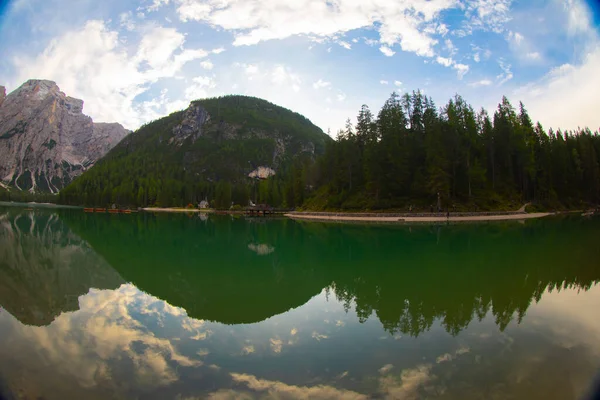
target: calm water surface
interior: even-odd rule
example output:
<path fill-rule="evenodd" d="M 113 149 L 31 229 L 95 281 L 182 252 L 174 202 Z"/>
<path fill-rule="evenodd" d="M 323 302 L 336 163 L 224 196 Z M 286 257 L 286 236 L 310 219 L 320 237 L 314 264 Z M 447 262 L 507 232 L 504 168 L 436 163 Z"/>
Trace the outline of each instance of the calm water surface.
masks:
<path fill-rule="evenodd" d="M 262 398 L 297 399 L 580 399 L 600 372 L 600 219 L 573 217 L 532 221 L 470 225 L 392 226 L 334 224 L 194 215 L 97 215 L 78 211 L 0 207 L 0 398 L 51 399 L 247 399 Z"/>

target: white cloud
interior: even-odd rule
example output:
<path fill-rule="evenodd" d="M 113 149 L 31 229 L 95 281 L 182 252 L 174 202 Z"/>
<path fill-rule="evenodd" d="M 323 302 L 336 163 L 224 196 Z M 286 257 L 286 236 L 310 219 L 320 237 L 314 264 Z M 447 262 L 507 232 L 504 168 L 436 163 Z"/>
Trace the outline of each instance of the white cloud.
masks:
<path fill-rule="evenodd" d="M 201 67 L 206 70 L 210 70 L 213 69 L 214 65 L 210 60 L 204 60 L 206 61 L 202 61 L 200 64 Z"/>
<path fill-rule="evenodd" d="M 497 33 L 503 32 L 505 24 L 511 19 L 510 10 L 512 4 L 512 0 L 471 0 L 466 3 L 465 9 L 465 13 L 468 20 L 462 31 L 464 35 L 469 34 L 476 30 L 490 31 Z"/>
<path fill-rule="evenodd" d="M 536 61 L 541 59 L 541 55 L 540 53 L 536 51 L 537 52 L 530 52 L 525 55 L 526 57 L 527 58 L 531 60 Z"/>
<path fill-rule="evenodd" d="M 120 25 L 126 29 L 128 31 L 133 31 L 135 28 L 135 24 L 132 18 L 132 13 L 130 10 L 129 12 L 125 12 L 119 15 Z"/>
<path fill-rule="evenodd" d="M 487 79 L 482 79 L 484 80 L 477 81 L 470 83 L 469 82 L 469 86 L 474 87 L 488 86 L 492 85 L 493 82 L 491 80 Z"/>
<path fill-rule="evenodd" d="M 498 82 L 498 85 L 501 85 L 507 82 L 513 78 L 513 74 L 511 69 L 512 67 L 511 65 L 506 63 L 503 59 L 499 59 L 498 64 L 500 68 L 503 72 L 495 77 Z"/>
<path fill-rule="evenodd" d="M 395 53 L 392 49 L 386 46 L 381 46 L 379 49 L 384 55 L 390 57 L 394 55 Z"/>
<path fill-rule="evenodd" d="M 524 40 L 525 39 L 523 35 L 517 32 L 511 32 L 513 31 L 509 32 L 509 39 L 511 40 L 518 46 L 522 44 Z"/>
<path fill-rule="evenodd" d="M 448 27 L 436 23 L 441 12 L 458 6 L 455 0 L 436 0 L 419 2 L 372 0 L 357 2 L 353 0 L 340 0 L 334 4 L 319 1 L 303 0 L 292 2 L 285 0 L 274 0 L 267 2 L 256 0 L 208 0 L 201 3 L 194 0 L 177 0 L 178 6 L 177 11 L 182 21 L 200 21 L 233 32 L 235 46 L 256 44 L 262 41 L 287 38 L 296 35 L 305 35 L 316 39 L 323 38 L 333 38 L 353 30 L 375 26 L 379 34 L 379 42 L 389 48 L 397 43 L 405 51 L 428 57 L 434 56 L 433 46 L 438 42 L 432 34 L 447 34 Z"/>
<path fill-rule="evenodd" d="M 339 41 L 338 44 L 344 48 L 350 50 L 351 48 L 351 47 L 350 43 L 343 41 Z"/>
<path fill-rule="evenodd" d="M 275 84 L 281 86 L 286 86 L 291 87 L 293 91 L 298 92 L 300 89 L 300 85 L 302 81 L 299 75 L 293 72 L 287 67 L 283 65 L 276 65 L 273 69 L 271 73 L 271 81 Z"/>
<path fill-rule="evenodd" d="M 479 63 L 481 59 L 480 60 L 480 56 L 479 53 L 475 53 L 473 56 L 473 60 L 478 63 Z"/>
<path fill-rule="evenodd" d="M 326 81 L 324 81 L 321 79 L 320 78 L 317 82 L 313 83 L 313 88 L 315 89 L 326 88 L 331 86 L 331 83 Z"/>
<path fill-rule="evenodd" d="M 600 128 L 600 118 L 596 107 L 600 104 L 600 73 L 600 47 L 596 47 L 592 52 L 588 53 L 580 65 L 565 64 L 552 70 L 539 81 L 519 89 L 515 93 L 526 105 L 532 118 L 540 120 L 546 129 L 551 128 L 575 129 L 579 126 L 583 127 L 587 126 L 594 130 Z"/>
<path fill-rule="evenodd" d="M 216 84 L 213 79 L 214 78 L 203 76 L 199 76 L 192 79 L 192 84 L 188 86 L 185 90 L 185 99 L 189 101 L 205 98 L 209 96 L 209 90 L 215 88 Z"/>
<path fill-rule="evenodd" d="M 254 75 L 258 73 L 259 71 L 259 69 L 257 65 L 252 64 L 248 64 L 244 66 L 245 72 L 248 75 Z"/>
<path fill-rule="evenodd" d="M 449 58 L 446 58 L 439 56 L 435 59 L 437 63 L 446 67 L 449 67 L 453 65 L 453 60 Z"/>
<path fill-rule="evenodd" d="M 458 51 L 458 50 L 450 39 L 446 39 L 444 42 L 445 46 L 445 49 L 449 52 L 451 56 L 454 56 Z"/>
<path fill-rule="evenodd" d="M 459 80 L 463 80 L 462 79 L 467 72 L 468 74 L 469 68 L 469 66 L 464 64 L 456 63 L 451 67 L 457 71 L 457 76 Z"/>
<path fill-rule="evenodd" d="M 217 48 L 211 51 L 211 53 L 215 54 L 219 54 L 225 51 L 225 48 L 221 47 L 219 48 Z"/>
<path fill-rule="evenodd" d="M 146 9 L 146 10 L 151 12 L 156 11 L 163 6 L 169 4 L 170 0 L 153 0 L 152 5 L 148 6 Z"/>
<path fill-rule="evenodd" d="M 459 63 L 450 58 L 447 58 L 439 56 L 435 58 L 437 63 L 446 67 L 450 67 L 457 71 L 457 76 L 460 81 L 469 70 L 469 66 L 465 64 Z"/>
<path fill-rule="evenodd" d="M 399 88 L 400 87 L 404 84 L 401 81 L 395 80 L 394 83 L 395 86 Z"/>
<path fill-rule="evenodd" d="M 346 98 L 346 94 L 342 92 L 338 93 L 336 97 L 339 102 L 343 102 Z"/>
<path fill-rule="evenodd" d="M 84 112 L 90 115 L 98 122 L 119 122 L 129 128 L 135 128 L 144 123 L 164 115 L 165 111 L 169 106 L 169 99 L 165 98 L 160 101 L 150 101 L 141 104 L 134 99 L 146 91 L 154 83 L 165 78 L 173 78 L 187 62 L 205 57 L 207 52 L 200 49 L 183 49 L 185 37 L 174 29 L 155 26 L 144 33 L 133 55 L 128 54 L 128 47 L 121 42 L 117 32 L 109 30 L 103 22 L 94 20 L 86 23 L 82 28 L 70 31 L 52 40 L 43 52 L 35 57 L 17 56 L 12 60 L 17 75 L 11 80 L 9 86 L 15 87 L 30 78 L 37 77 L 56 81 L 62 91 L 72 96 L 86 100 Z"/>
<path fill-rule="evenodd" d="M 390 83 L 386 80 L 380 80 L 380 84 L 384 85 L 388 85 Z"/>
<path fill-rule="evenodd" d="M 584 1 L 578 0 L 564 0 L 563 5 L 567 15 L 568 29 L 568 33 L 572 36 L 580 34 L 592 36 L 597 36 L 595 30 L 592 26 L 592 13 L 588 5 Z"/>
<path fill-rule="evenodd" d="M 449 31 L 448 26 L 442 23 L 438 25 L 436 30 L 440 35 L 445 36 Z"/>

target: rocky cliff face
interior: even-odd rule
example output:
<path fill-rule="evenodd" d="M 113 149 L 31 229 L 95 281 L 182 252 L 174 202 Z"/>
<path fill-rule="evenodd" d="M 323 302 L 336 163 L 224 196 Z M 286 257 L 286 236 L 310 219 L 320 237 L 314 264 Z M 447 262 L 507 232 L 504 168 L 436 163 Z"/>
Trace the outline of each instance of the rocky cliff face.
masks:
<path fill-rule="evenodd" d="M 82 113 L 83 101 L 65 95 L 54 82 L 43 80 L 30 80 L 6 97 L 4 88 L 0 86 L 0 181 L 23 190 L 57 192 L 77 176 L 90 167 L 130 132 L 118 124 L 93 123 L 92 119 Z"/>

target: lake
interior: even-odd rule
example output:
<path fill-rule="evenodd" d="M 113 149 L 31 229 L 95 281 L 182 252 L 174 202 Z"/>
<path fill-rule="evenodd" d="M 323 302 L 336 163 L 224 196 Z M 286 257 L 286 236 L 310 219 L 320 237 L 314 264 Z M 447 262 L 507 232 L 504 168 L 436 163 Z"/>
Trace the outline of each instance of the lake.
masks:
<path fill-rule="evenodd" d="M 577 399 L 587 393 L 600 372 L 600 219 L 571 216 L 516 222 L 445 225 L 360 225 L 207 215 L 137 214 L 125 215 L 87 214 L 79 210 L 27 209 L 0 206 L 0 398 L 53 399 L 258 399 Z"/>

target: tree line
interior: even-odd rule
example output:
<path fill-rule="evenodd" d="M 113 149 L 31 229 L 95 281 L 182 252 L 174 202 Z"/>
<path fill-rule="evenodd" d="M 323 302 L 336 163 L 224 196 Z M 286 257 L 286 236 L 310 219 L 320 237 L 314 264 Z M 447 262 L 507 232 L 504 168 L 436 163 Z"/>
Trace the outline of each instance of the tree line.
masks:
<path fill-rule="evenodd" d="M 393 92 L 375 116 L 366 104 L 360 108 L 355 126 L 348 119 L 345 129 L 339 131 L 335 140 L 328 144 L 324 156 L 317 161 L 310 174 L 315 189 L 303 207 L 310 209 L 387 209 L 413 206 L 429 209 L 437 202 L 438 192 L 444 208 L 491 209 L 509 208 L 527 202 L 533 202 L 545 207 L 573 207 L 585 204 L 596 204 L 600 201 L 599 134 L 586 128 L 573 131 L 545 130 L 540 123 L 533 123 L 522 102 L 516 109 L 505 96 L 491 116 L 484 108 L 477 112 L 458 94 L 439 110 L 431 99 L 418 91 L 400 96 Z"/>
<path fill-rule="evenodd" d="M 174 153 L 168 146 L 169 133 L 181 120 L 184 112 L 178 112 L 140 128 L 89 171 L 59 193 L 59 201 L 66 204 L 182 207 L 208 200 L 213 208 L 229 208 L 232 204 L 247 205 L 249 200 L 283 208 L 300 208 L 308 210 L 366 210 L 399 209 L 429 210 L 440 205 L 446 210 L 489 210 L 514 209 L 529 201 L 543 208 L 581 207 L 600 203 L 600 136 L 588 128 L 571 131 L 545 130 L 540 123 L 534 123 L 522 102 L 515 108 L 505 96 L 491 116 L 485 109 L 477 111 L 458 94 L 439 109 L 432 99 L 418 90 L 402 95 L 393 92 L 376 115 L 366 104 L 361 107 L 355 125 L 348 119 L 345 128 L 337 132 L 336 138 L 325 142 L 324 150 L 314 156 L 296 155 L 278 168 L 275 176 L 259 182 L 239 172 L 252 158 L 267 163 L 274 146 L 268 138 L 252 141 L 203 138 L 190 147 Z M 235 120 L 243 120 L 239 110 Z M 220 113 L 226 112 L 220 102 Z"/>

